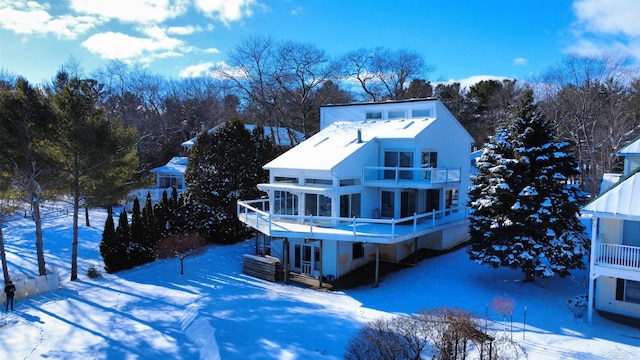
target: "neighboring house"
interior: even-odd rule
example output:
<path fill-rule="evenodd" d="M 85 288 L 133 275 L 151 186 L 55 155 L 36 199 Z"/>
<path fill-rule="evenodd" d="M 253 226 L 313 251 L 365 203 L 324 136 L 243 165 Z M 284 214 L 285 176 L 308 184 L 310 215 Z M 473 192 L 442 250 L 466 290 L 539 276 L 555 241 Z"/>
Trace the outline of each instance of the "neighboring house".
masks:
<path fill-rule="evenodd" d="M 591 322 L 593 309 L 605 312 L 640 318 L 640 152 L 640 137 L 620 150 L 617 155 L 624 157 L 624 173 L 620 179 L 614 183 L 616 176 L 608 176 L 612 183 L 608 189 L 604 190 L 594 199 L 582 208 L 582 214 L 592 218 L 592 230 L 590 266 L 588 321 Z"/>
<path fill-rule="evenodd" d="M 142 189 L 137 189 L 129 193 L 128 198 L 128 204 L 132 204 L 134 199 L 138 197 L 142 207 L 146 199 L 147 193 L 151 193 L 151 201 L 156 202 L 161 201 L 164 191 L 167 191 L 167 195 L 171 196 L 172 187 L 175 187 L 179 197 L 186 189 L 186 185 L 184 175 L 186 171 L 188 163 L 188 157 L 183 156 L 179 157 L 174 157 L 165 165 L 150 170 L 151 173 L 155 174 L 156 181 L 154 187 Z M 264 127 L 265 136 L 273 138 L 276 143 L 285 147 L 289 147 L 304 140 L 304 135 L 295 130 L 279 127 Z M 182 143 L 185 152 L 189 152 L 197 140 L 196 137 Z M 249 124 L 245 124 L 245 128 L 252 133 L 257 125 Z M 209 134 L 217 130 L 222 124 L 208 130 Z"/>
<path fill-rule="evenodd" d="M 375 103 L 321 106 L 321 131 L 264 166 L 270 175 L 270 182 L 257 187 L 268 195 L 265 199 L 238 201 L 238 215 L 240 220 L 269 239 L 271 255 L 278 258 L 286 270 L 323 280 L 338 278 L 368 263 L 379 260 L 398 262 L 423 248 L 440 250 L 452 248 L 468 239 L 467 190 L 470 185 L 471 146 L 474 140 L 441 102 L 433 98 Z M 289 273 L 285 271 L 285 282 Z"/>

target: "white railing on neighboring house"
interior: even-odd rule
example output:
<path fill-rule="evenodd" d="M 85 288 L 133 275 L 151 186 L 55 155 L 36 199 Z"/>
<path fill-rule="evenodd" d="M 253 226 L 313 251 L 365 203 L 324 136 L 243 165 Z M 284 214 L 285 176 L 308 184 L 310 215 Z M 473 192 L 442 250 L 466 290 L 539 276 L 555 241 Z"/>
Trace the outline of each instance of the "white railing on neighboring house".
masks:
<path fill-rule="evenodd" d="M 640 270 L 640 247 L 624 245 L 604 243 L 595 243 L 595 265 L 605 265 L 628 268 Z"/>
<path fill-rule="evenodd" d="M 365 184 L 368 182 L 386 182 L 399 183 L 405 181 L 418 181 L 433 184 L 437 184 L 455 182 L 460 182 L 461 178 L 461 168 L 426 168 L 422 167 L 418 168 L 402 167 L 385 167 L 365 166 L 363 169 L 363 179 Z"/>
<path fill-rule="evenodd" d="M 277 234 L 282 235 L 288 234 L 311 238 L 325 236 L 349 236 L 354 239 L 366 237 L 370 242 L 391 243 L 402 240 L 428 232 L 429 229 L 466 219 L 467 215 L 465 207 L 453 208 L 414 215 L 398 219 L 385 219 L 333 217 L 306 215 L 283 215 L 270 213 L 268 206 L 268 199 L 247 201 L 238 201 L 238 216 L 239 220 L 252 227 L 269 235 Z"/>

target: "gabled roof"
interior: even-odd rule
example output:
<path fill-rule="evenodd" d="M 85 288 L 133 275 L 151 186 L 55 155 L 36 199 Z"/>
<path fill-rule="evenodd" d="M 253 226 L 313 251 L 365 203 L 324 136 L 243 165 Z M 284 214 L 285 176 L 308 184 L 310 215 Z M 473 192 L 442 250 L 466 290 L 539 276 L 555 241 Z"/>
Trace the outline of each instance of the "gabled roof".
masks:
<path fill-rule="evenodd" d="M 636 155 L 640 155 L 640 137 L 637 137 L 628 144 L 619 150 L 617 154 L 620 156 Z"/>
<path fill-rule="evenodd" d="M 302 142 L 305 138 L 304 134 L 300 132 L 295 130 L 282 127 L 275 127 L 263 126 L 264 132 L 266 137 L 270 137 L 279 145 L 289 147 L 293 146 L 297 143 Z M 184 147 L 190 148 L 194 145 L 198 138 L 196 137 L 180 144 Z M 251 133 L 258 125 L 249 124 L 245 124 L 245 128 Z M 214 132 L 224 125 L 223 123 L 208 130 L 207 133 L 210 134 Z M 291 136 L 295 137 L 296 142 L 292 142 Z M 276 137 L 272 136 L 272 130 Z"/>
<path fill-rule="evenodd" d="M 372 141 L 388 139 L 413 139 L 435 121 L 435 118 L 411 118 L 413 119 L 349 122 L 335 122 L 315 135 L 293 148 L 264 166 L 265 169 L 274 169 L 279 168 L 309 170 L 331 170 L 348 157 Z"/>
<path fill-rule="evenodd" d="M 638 168 L 600 195 L 587 204 L 582 209 L 582 213 L 603 217 L 610 217 L 634 219 L 640 220 L 640 202 L 637 200 L 640 199 L 640 168 Z"/>
<path fill-rule="evenodd" d="M 176 174 L 185 174 L 188 162 L 188 157 L 173 157 L 168 163 L 163 166 L 155 168 L 149 171 L 153 173 Z"/>

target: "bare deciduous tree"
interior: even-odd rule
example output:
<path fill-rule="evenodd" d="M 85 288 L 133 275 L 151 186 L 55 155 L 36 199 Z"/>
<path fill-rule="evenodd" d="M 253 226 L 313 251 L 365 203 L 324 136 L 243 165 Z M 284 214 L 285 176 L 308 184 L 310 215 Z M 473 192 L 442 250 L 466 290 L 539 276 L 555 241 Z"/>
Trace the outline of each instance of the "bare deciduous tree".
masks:
<path fill-rule="evenodd" d="M 166 258 L 177 258 L 180 262 L 180 274 L 184 275 L 184 259 L 189 256 L 194 256 L 203 253 L 207 242 L 205 238 L 198 234 L 184 234 L 182 235 L 170 236 L 159 241 L 155 249 L 156 256 L 161 259 Z"/>

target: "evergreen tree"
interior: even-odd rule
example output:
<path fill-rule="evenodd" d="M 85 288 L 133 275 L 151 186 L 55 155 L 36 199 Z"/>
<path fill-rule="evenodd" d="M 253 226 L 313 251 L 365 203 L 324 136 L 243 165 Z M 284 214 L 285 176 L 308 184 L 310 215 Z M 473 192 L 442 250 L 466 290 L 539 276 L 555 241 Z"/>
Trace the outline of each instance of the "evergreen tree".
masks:
<path fill-rule="evenodd" d="M 43 246 L 43 233 L 40 209 L 44 191 L 53 189 L 60 182 L 58 178 L 59 173 L 57 161 L 52 157 L 51 144 L 55 140 L 54 131 L 57 119 L 54 115 L 50 102 L 39 89 L 33 87 L 23 78 L 18 78 L 13 89 L 0 90 L 0 148 L 0 172 L 11 174 L 12 184 L 22 191 L 23 196 L 30 205 L 35 226 L 35 241 L 39 275 L 46 275 L 46 270 Z"/>
<path fill-rule="evenodd" d="M 111 273 L 116 272 L 122 268 L 122 254 L 118 252 L 120 249 L 117 242 L 115 226 L 111 206 L 108 209 L 108 215 L 105 224 L 100 245 L 100 252 L 104 262 L 106 272 Z"/>
<path fill-rule="evenodd" d="M 144 209 L 142 211 L 142 216 L 143 224 L 145 231 L 145 242 L 146 246 L 153 249 L 157 241 L 155 219 L 152 200 L 151 199 L 151 194 L 148 192 L 146 197 Z"/>
<path fill-rule="evenodd" d="M 81 79 L 61 70 L 57 75 L 50 91 L 60 124 L 55 130 L 57 138 L 52 150 L 68 175 L 65 184 L 72 199 L 73 207 L 73 231 L 71 255 L 71 281 L 77 279 L 78 218 L 81 201 L 97 194 L 94 185 L 101 183 L 100 179 L 105 179 L 107 174 L 118 174 L 117 180 L 126 179 L 128 175 L 133 176 L 133 169 L 127 161 L 135 154 L 137 137 L 135 130 L 125 130 L 118 121 L 109 121 L 104 107 L 99 104 L 102 86 L 95 79 Z M 110 175 L 109 180 L 116 181 Z"/>
<path fill-rule="evenodd" d="M 213 133 L 202 133 L 191 150 L 189 162 L 185 176 L 187 184 L 187 197 L 191 212 L 189 218 L 195 220 L 200 233 L 204 235 L 211 241 L 226 243 L 232 243 L 246 239 L 249 235 L 248 230 L 237 220 L 237 201 L 241 199 L 254 198 L 257 194 L 257 184 L 267 180 L 266 173 L 261 170 L 263 158 L 258 157 L 257 147 L 262 149 L 270 145 L 261 143 L 257 146 L 252 135 L 238 119 L 233 119 Z"/>
<path fill-rule="evenodd" d="M 131 235 L 130 258 L 132 267 L 146 263 L 147 263 L 153 260 L 153 248 L 147 245 L 147 238 L 145 225 L 141 214 L 139 200 L 135 197 L 132 210 L 130 231 Z"/>
<path fill-rule="evenodd" d="M 579 208 L 586 200 L 586 194 L 569 181 L 579 174 L 579 167 L 569 142 L 556 141 L 555 134 L 543 117 L 538 114 L 531 89 L 526 89 L 521 96 L 508 125 L 498 128 L 495 136 L 491 137 L 477 163 L 479 172 L 474 178 L 469 193 L 471 247 L 469 253 L 472 260 L 495 267 L 505 266 L 522 270 L 527 281 L 533 281 L 534 277 L 548 277 L 557 274 L 563 277 L 570 274 L 569 270 L 585 268 L 584 257 L 588 251 L 588 240 L 579 219 Z"/>
<path fill-rule="evenodd" d="M 127 211 L 123 209 L 119 216 L 118 225 L 115 232 L 116 244 L 116 253 L 119 258 L 119 263 L 121 267 L 115 271 L 129 269 L 135 266 L 131 260 L 131 247 L 132 249 L 130 227 L 128 221 L 128 216 Z"/>

